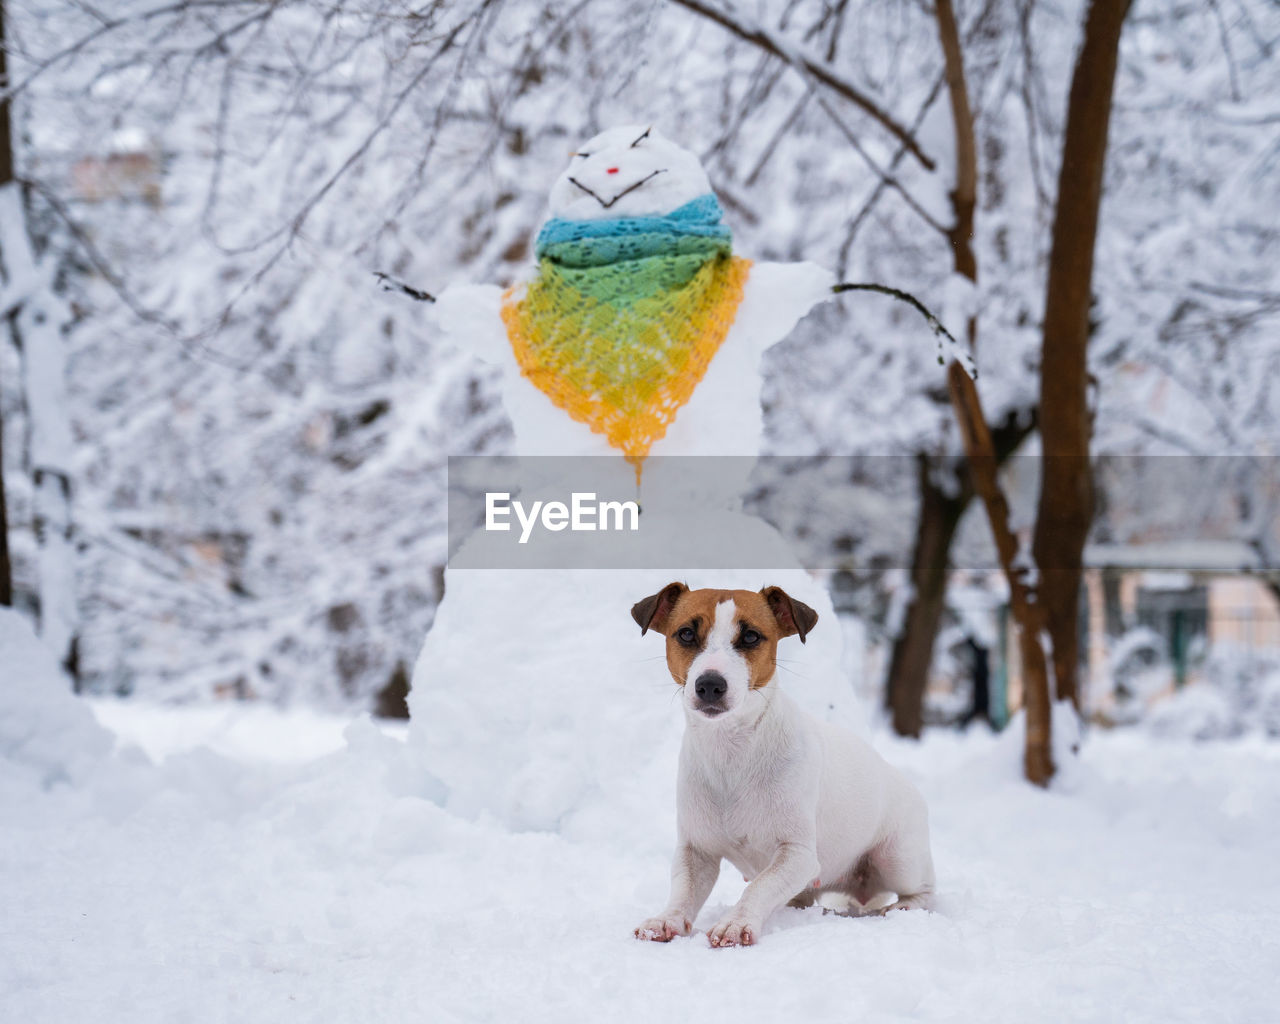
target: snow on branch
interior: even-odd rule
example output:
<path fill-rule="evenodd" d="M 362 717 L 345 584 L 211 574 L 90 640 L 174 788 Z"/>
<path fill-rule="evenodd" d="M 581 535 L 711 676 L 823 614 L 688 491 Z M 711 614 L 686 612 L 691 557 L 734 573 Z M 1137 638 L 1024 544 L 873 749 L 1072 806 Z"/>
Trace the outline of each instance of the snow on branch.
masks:
<path fill-rule="evenodd" d="M 15 311 L 35 292 L 49 282 L 50 272 L 47 267 L 42 271 L 32 249 L 27 231 L 21 191 L 17 184 L 10 182 L 0 188 L 0 265 L 4 274 L 4 283 L 0 290 L 0 315 L 7 318 Z"/>
<path fill-rule="evenodd" d="M 713 21 L 740 38 L 757 46 L 823 84 L 864 111 L 888 131 L 930 172 L 936 169 L 936 162 L 924 153 L 910 131 L 873 98 L 841 76 L 826 62 L 805 52 L 794 44 L 773 33 L 736 11 L 730 13 L 698 0 L 671 0 L 676 4 Z"/>

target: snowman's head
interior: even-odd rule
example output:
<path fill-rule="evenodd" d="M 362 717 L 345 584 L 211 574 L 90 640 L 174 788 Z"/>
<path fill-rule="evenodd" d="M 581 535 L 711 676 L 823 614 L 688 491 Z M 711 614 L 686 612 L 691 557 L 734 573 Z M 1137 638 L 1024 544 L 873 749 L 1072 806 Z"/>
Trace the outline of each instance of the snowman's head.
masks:
<path fill-rule="evenodd" d="M 661 135 L 649 125 L 610 128 L 580 146 L 550 192 L 550 216 L 573 220 L 594 220 L 625 217 L 664 215 L 711 191 L 710 183 L 696 156 Z"/>

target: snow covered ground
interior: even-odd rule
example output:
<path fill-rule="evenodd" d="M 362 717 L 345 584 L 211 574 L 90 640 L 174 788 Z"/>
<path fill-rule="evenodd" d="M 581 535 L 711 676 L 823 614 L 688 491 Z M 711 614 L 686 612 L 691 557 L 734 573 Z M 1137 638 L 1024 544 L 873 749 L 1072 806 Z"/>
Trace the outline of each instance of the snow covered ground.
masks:
<path fill-rule="evenodd" d="M 300 707 L 285 711 L 269 704 L 250 702 L 228 702 L 175 705 L 108 698 L 85 699 L 98 722 L 114 734 L 117 749 L 137 747 L 156 763 L 173 756 L 204 748 L 235 761 L 294 765 L 342 750 L 346 745 L 344 733 L 353 717 Z M 382 720 L 378 725 L 383 732 L 403 738 L 408 725 Z"/>
<path fill-rule="evenodd" d="M 97 717 L 127 742 L 113 744 L 83 706 L 50 685 L 47 665 L 10 616 L 0 621 L 0 908 L 0 1020 L 17 1022 L 212 1021 L 854 1021 L 1273 1021 L 1280 1017 L 1280 880 L 1280 744 L 1256 738 L 1198 745 L 1133 731 L 1089 735 L 1082 756 L 1051 792 L 1036 791 L 1016 779 L 1016 735 L 934 733 L 918 745 L 876 736 L 877 745 L 914 776 L 930 802 L 942 899 L 939 912 L 856 920 L 786 909 L 771 919 L 757 947 L 711 950 L 701 934 L 665 946 L 636 942 L 630 929 L 663 904 L 674 825 L 670 791 L 652 792 L 646 819 L 613 822 L 612 837 L 581 841 L 454 817 L 424 797 L 409 746 L 370 723 L 254 709 L 169 710 L 130 703 L 93 705 Z M 705 929 L 736 896 L 742 880 L 726 872 L 697 924 Z"/>

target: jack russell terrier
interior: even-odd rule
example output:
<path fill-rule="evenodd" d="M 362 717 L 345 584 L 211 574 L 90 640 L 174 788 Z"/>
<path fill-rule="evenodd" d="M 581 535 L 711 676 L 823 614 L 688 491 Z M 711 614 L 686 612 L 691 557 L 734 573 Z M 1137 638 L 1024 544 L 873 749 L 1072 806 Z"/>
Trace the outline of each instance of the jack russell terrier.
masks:
<path fill-rule="evenodd" d="M 713 948 L 754 944 L 770 914 L 784 904 L 808 908 L 825 892 L 847 896 L 853 914 L 931 906 L 935 881 L 929 842 L 926 804 L 918 790 L 863 741 L 845 730 L 807 716 L 776 684 L 776 650 L 779 639 L 797 634 L 803 643 L 818 614 L 774 585 L 759 591 L 691 590 L 676 582 L 635 604 L 631 614 L 644 633 L 651 629 L 666 635 L 667 668 L 683 692 L 686 727 L 679 762 L 677 809 L 678 836 L 667 908 L 635 929 L 636 938 L 665 942 L 688 933 L 717 880 L 722 859 L 729 859 L 749 883 L 738 902 L 707 935 Z M 887 906 L 867 907 L 873 897 L 891 892 L 897 898 Z"/>

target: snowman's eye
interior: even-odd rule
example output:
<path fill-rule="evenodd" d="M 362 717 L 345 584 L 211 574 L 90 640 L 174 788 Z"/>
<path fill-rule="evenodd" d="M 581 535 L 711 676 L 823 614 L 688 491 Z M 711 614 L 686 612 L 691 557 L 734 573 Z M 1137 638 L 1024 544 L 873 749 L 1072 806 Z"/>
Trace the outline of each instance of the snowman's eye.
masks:
<path fill-rule="evenodd" d="M 645 132 L 631 143 L 631 148 L 635 148 L 641 141 L 648 137 L 651 131 L 651 127 L 646 128 Z"/>
<path fill-rule="evenodd" d="M 572 155 L 581 158 L 587 158 L 591 156 L 591 153 L 581 152 L 577 152 Z"/>

